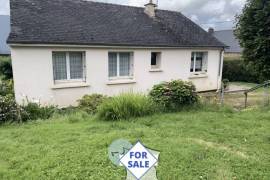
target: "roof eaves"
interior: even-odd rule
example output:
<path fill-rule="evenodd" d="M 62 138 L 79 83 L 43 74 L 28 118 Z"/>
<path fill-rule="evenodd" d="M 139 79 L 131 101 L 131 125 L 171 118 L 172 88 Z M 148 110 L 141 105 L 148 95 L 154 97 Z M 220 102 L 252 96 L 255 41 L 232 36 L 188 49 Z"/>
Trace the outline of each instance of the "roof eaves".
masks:
<path fill-rule="evenodd" d="M 83 43 L 65 42 L 48 42 L 30 41 L 16 41 L 9 40 L 7 43 L 14 46 L 15 45 L 66 45 L 87 46 L 109 46 L 116 47 L 114 46 L 125 47 L 158 47 L 163 48 L 161 47 L 170 48 L 226 48 L 226 46 L 221 46 L 203 45 L 177 45 L 159 44 L 154 45 L 136 44 L 131 44 L 113 43 Z"/>

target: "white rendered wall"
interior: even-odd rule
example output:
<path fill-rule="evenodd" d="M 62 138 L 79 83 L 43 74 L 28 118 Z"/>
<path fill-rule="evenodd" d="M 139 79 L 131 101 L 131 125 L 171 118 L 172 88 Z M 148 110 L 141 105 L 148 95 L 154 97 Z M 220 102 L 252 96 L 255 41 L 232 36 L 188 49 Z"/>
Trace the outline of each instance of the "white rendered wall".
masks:
<path fill-rule="evenodd" d="M 122 49 L 88 48 L 30 47 L 17 47 L 13 46 L 11 49 L 13 70 L 15 87 L 16 102 L 23 103 L 26 97 L 31 101 L 40 101 L 43 105 L 50 104 L 60 105 L 60 107 L 72 105 L 76 105 L 77 100 L 86 94 L 99 93 L 111 96 L 124 92 L 140 92 L 147 93 L 154 85 L 163 81 L 169 81 L 175 79 L 180 79 L 194 82 L 198 91 L 206 91 L 219 89 L 221 77 L 218 75 L 220 59 L 220 50 L 192 49 L 188 50 L 180 49 Z M 66 88 L 60 84 L 55 84 L 53 79 L 52 56 L 52 51 L 82 51 L 86 52 L 86 83 L 74 84 L 73 87 Z M 114 51 L 119 52 L 126 51 L 134 53 L 134 80 L 128 84 L 109 84 L 108 73 L 108 51 Z M 208 71 L 206 77 L 191 78 L 190 68 L 191 60 L 191 52 L 198 51 L 208 52 Z M 150 72 L 151 66 L 151 52 L 161 52 L 161 68 L 162 72 Z"/>

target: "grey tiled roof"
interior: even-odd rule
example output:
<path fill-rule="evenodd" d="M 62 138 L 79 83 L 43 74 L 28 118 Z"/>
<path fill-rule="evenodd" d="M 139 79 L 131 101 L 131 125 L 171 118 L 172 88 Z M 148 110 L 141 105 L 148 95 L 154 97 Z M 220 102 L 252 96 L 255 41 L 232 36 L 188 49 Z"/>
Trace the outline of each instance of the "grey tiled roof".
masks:
<path fill-rule="evenodd" d="M 0 15 L 0 55 L 3 54 L 8 55 L 6 54 L 10 54 L 10 50 L 8 45 L 7 45 L 6 41 L 10 32 L 10 16 L 4 15 Z"/>
<path fill-rule="evenodd" d="M 91 45 L 108 45 L 131 46 L 183 47 L 224 47 L 224 44 L 218 41 L 215 37 L 211 36 L 201 28 L 190 20 L 178 12 L 167 11 L 163 10 L 157 10 L 155 19 L 148 17 L 144 12 L 144 8 L 135 7 L 93 2 L 92 1 L 72 0 L 11 0 L 11 12 L 12 30 L 8 42 L 13 43 L 40 44 L 58 44 Z"/>
<path fill-rule="evenodd" d="M 242 52 L 242 48 L 241 48 L 238 40 L 235 36 L 233 30 L 223 30 L 219 31 L 215 31 L 214 33 L 214 36 L 219 40 L 228 46 L 230 47 L 226 49 L 225 48 L 225 52 L 232 53 L 240 53 Z"/>

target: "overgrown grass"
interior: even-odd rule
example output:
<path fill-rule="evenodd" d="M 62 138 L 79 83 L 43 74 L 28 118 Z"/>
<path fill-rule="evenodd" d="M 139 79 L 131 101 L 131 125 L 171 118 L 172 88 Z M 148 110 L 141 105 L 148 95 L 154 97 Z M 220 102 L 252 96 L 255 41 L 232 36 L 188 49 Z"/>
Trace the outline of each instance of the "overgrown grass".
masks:
<path fill-rule="evenodd" d="M 133 117 L 140 117 L 149 115 L 153 114 L 156 110 L 155 104 L 146 96 L 141 94 L 125 93 L 127 94 L 122 94 L 118 96 L 112 97 L 109 99 L 103 102 L 98 108 L 97 113 L 97 117 L 100 119 L 110 121 L 118 120 L 123 119 L 129 119 Z"/>
<path fill-rule="evenodd" d="M 84 113 L 77 112 L 66 115 L 58 115 L 47 121 L 35 121 L 20 125 L 8 125 L 0 127 L 0 179 L 115 179 L 124 179 L 126 174 L 124 168 L 115 167 L 108 159 L 107 149 L 111 142 L 119 138 L 124 138 L 134 143 L 139 139 L 147 146 L 161 152 L 157 171 L 159 179 L 168 179 L 172 180 L 185 179 L 254 179 L 267 180 L 270 176 L 270 134 L 270 110 L 247 110 L 243 112 L 234 112 L 229 109 L 214 109 L 210 107 L 205 107 L 200 110 L 196 108 L 188 111 L 170 114 L 160 114 L 127 121 L 107 122 L 96 119 Z"/>

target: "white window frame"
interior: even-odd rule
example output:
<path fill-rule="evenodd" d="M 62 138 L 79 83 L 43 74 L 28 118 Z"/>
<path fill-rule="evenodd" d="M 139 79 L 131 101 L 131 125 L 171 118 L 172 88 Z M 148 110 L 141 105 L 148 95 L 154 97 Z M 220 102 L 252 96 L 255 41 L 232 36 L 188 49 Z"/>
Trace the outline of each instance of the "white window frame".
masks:
<path fill-rule="evenodd" d="M 114 51 L 110 51 L 109 53 L 108 51 L 108 74 L 109 80 L 113 80 L 126 79 L 133 79 L 134 77 L 133 71 L 134 67 L 134 53 L 129 51 L 128 52 L 124 51 L 121 52 L 117 51 L 118 52 Z M 129 53 L 130 55 L 130 75 L 128 76 L 120 76 L 120 54 L 123 53 Z M 109 75 L 109 54 L 112 53 L 116 53 L 117 55 L 117 76 L 111 77 Z"/>
<path fill-rule="evenodd" d="M 67 79 L 63 80 L 55 80 L 54 74 L 53 73 L 54 82 L 55 84 L 64 83 L 82 82 L 86 82 L 86 69 L 85 52 L 83 51 L 53 51 L 52 54 L 55 53 L 65 53 L 66 57 L 66 65 Z M 71 79 L 70 70 L 70 53 L 75 53 L 73 52 L 78 53 L 82 53 L 83 72 L 83 77 L 79 79 Z M 52 60 L 53 62 L 53 59 Z"/>
<path fill-rule="evenodd" d="M 193 71 L 189 73 L 195 74 L 198 73 L 207 73 L 208 69 L 208 52 L 206 51 L 195 51 L 195 52 L 191 52 L 190 64 L 191 62 L 192 64 L 192 54 L 194 53 L 194 58 Z M 200 71 L 196 71 L 196 63 L 197 55 L 198 53 L 202 53 L 203 54 L 202 61 L 202 68 L 201 66 L 202 70 Z M 205 65 L 207 67 L 204 67 L 204 63 Z"/>
<path fill-rule="evenodd" d="M 160 52 L 151 52 L 151 59 L 150 63 L 151 67 L 151 70 L 157 70 L 161 69 L 161 58 L 162 60 L 161 56 L 162 58 L 162 53 Z M 152 65 L 152 53 L 156 53 L 157 57 L 156 55 L 156 65 Z"/>

